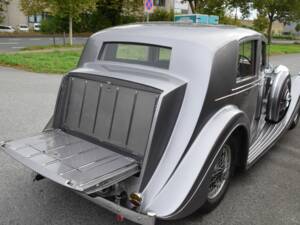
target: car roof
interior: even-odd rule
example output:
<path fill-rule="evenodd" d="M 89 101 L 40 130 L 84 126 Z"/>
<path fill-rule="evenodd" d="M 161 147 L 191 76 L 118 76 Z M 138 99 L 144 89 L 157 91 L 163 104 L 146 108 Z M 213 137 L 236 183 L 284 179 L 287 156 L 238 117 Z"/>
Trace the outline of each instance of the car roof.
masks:
<path fill-rule="evenodd" d="M 182 41 L 187 41 L 209 45 L 217 47 L 217 46 L 221 46 L 232 41 L 239 41 L 245 38 L 253 36 L 259 36 L 264 39 L 263 35 L 253 30 L 233 26 L 223 25 L 204 25 L 188 23 L 176 23 L 173 22 L 169 23 L 141 23 L 119 26 L 107 29 L 99 32 L 92 36 L 97 39 L 97 35 L 101 36 L 101 34 L 107 33 L 112 35 L 116 33 L 121 37 L 123 33 L 126 36 L 130 35 L 137 36 L 147 36 L 147 38 L 151 37 L 154 39 L 166 39 Z"/>

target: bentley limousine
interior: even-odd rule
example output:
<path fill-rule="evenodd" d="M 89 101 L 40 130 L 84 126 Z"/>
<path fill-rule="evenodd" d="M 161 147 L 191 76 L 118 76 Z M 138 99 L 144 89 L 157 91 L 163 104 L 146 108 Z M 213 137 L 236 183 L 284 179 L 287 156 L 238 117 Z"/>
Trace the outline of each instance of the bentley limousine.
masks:
<path fill-rule="evenodd" d="M 126 218 L 136 223 L 147 225 L 154 225 L 156 219 L 173 220 L 185 217 L 196 211 L 209 212 L 219 204 L 224 196 L 235 170 L 249 169 L 287 130 L 295 127 L 299 118 L 300 77 L 291 75 L 288 68 L 282 65 L 272 67 L 268 65 L 267 48 L 265 39 L 261 34 L 251 30 L 226 26 L 204 26 L 189 24 L 153 24 L 149 23 L 120 26 L 98 32 L 89 38 L 76 69 L 64 76 L 61 84 L 53 117 L 41 133 L 24 139 L 2 142 L 1 146 L 7 154 L 34 171 L 36 180 L 47 178 L 69 189 L 117 214 L 119 219 Z"/>

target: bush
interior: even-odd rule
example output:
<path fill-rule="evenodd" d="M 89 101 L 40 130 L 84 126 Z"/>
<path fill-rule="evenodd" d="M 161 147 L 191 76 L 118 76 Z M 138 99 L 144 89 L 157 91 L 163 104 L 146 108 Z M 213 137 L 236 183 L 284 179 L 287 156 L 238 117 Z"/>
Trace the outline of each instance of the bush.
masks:
<path fill-rule="evenodd" d="M 174 14 L 171 10 L 171 12 L 169 12 L 163 8 L 156 8 L 152 14 L 150 14 L 150 16 L 149 20 L 152 21 L 173 21 Z"/>
<path fill-rule="evenodd" d="M 50 17 L 45 20 L 44 19 L 41 23 L 41 32 L 43 33 L 52 34 L 56 33 L 60 33 L 68 31 L 68 21 L 66 18 L 55 16 L 51 17 Z"/>
<path fill-rule="evenodd" d="M 296 40 L 296 37 L 294 35 L 290 34 L 284 35 L 286 34 L 280 35 L 276 34 L 272 36 L 273 39 L 286 40 Z"/>

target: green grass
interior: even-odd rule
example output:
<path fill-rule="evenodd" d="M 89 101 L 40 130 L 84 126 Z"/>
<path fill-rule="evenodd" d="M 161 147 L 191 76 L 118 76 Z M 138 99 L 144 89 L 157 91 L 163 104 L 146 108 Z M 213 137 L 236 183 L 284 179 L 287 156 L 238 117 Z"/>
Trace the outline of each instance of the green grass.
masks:
<path fill-rule="evenodd" d="M 71 48 L 83 48 L 83 45 L 81 44 L 72 45 L 72 46 L 68 44 L 64 45 L 53 45 L 37 46 L 32 46 L 21 49 L 21 51 L 25 51 L 38 50 L 52 50 L 66 48 L 66 49 Z"/>
<path fill-rule="evenodd" d="M 16 67 L 22 69 L 42 73 L 53 73 L 62 74 L 66 73 L 72 69 L 75 68 L 80 56 L 81 51 L 63 51 L 44 52 L 26 53 L 4 54 L 0 54 L 0 65 Z"/>
<path fill-rule="evenodd" d="M 78 50 L 52 49 L 54 51 L 46 52 L 24 52 L 4 54 L 0 54 L 0 65 L 5 66 L 9 66 L 19 68 L 25 70 L 36 72 L 45 73 L 53 73 L 62 74 L 66 73 L 72 69 L 75 68 L 80 56 L 82 50 Z M 277 44 L 271 46 L 270 51 L 271 55 L 288 54 L 296 53 L 300 53 L 300 45 L 294 44 Z M 161 58 L 168 58 L 170 53 L 171 52 L 161 52 Z"/>
<path fill-rule="evenodd" d="M 272 44 L 270 48 L 270 54 L 272 55 L 289 54 L 300 53 L 300 44 Z"/>

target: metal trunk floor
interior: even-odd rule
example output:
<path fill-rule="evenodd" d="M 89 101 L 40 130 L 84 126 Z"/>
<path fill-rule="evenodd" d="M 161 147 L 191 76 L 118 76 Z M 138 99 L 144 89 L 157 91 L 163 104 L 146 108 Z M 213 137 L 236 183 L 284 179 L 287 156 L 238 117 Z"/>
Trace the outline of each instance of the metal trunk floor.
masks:
<path fill-rule="evenodd" d="M 130 177 L 139 172 L 139 166 L 136 160 L 127 157 L 84 140 L 66 133 L 60 130 L 54 130 L 52 131 L 44 132 L 35 136 L 14 141 L 7 142 L 2 146 L 7 153 L 20 162 L 38 173 L 56 182 L 75 190 L 88 193 L 92 193 L 96 191 L 101 190 Z"/>

